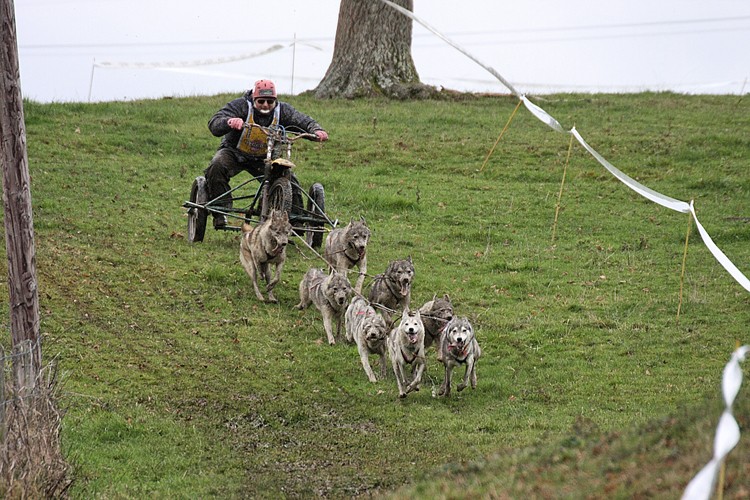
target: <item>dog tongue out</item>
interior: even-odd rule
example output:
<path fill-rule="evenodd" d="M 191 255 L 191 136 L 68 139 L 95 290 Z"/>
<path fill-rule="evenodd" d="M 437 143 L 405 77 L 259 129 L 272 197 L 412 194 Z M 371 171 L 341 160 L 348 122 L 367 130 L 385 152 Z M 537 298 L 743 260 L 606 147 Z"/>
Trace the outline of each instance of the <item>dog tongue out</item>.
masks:
<path fill-rule="evenodd" d="M 410 286 L 410 284 L 408 283 L 402 283 L 401 286 L 400 291 L 401 295 L 405 297 L 406 296 L 409 294 Z"/>

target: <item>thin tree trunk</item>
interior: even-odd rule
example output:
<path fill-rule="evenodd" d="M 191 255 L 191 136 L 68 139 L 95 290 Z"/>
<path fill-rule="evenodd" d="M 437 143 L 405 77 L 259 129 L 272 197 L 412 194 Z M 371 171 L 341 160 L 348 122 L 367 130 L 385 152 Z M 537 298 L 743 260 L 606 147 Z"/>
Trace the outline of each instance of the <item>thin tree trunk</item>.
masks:
<path fill-rule="evenodd" d="M 431 88 L 421 84 L 411 54 L 412 20 L 379 0 L 341 0 L 334 51 L 332 61 L 323 79 L 314 91 L 315 96 L 321 98 L 344 97 L 349 98 L 372 95 L 385 95 L 395 97 L 405 97 Z M 396 4 L 413 11 L 413 0 L 395 0 Z"/>
<path fill-rule="evenodd" d="M 35 250 L 29 175 L 17 46 L 14 7 L 13 0 L 0 0 L 0 126 L 0 136 L 2 142 L 3 194 L 5 215 L 4 220 L 8 271 L 11 329 L 11 339 L 14 347 L 29 339 L 33 346 L 32 369 L 15 369 L 18 388 L 33 388 L 35 380 L 27 380 L 25 374 L 31 373 L 33 379 L 41 367 L 41 349 L 37 348 L 39 336 L 39 308 L 36 275 Z"/>

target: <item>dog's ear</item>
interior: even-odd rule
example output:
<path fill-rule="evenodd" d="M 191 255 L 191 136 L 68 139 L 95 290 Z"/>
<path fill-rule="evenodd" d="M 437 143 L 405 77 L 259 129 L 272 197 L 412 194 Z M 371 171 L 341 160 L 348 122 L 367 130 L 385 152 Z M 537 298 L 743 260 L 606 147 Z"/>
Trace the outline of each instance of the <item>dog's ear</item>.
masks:
<path fill-rule="evenodd" d="M 446 294 L 448 293 L 444 294 L 444 300 L 449 301 L 447 302 L 451 302 L 451 300 L 448 294 Z"/>
<path fill-rule="evenodd" d="M 411 255 L 409 255 L 407 259 L 407 261 L 411 264 L 413 264 Z"/>
<path fill-rule="evenodd" d="M 364 216 L 362 215 L 360 215 L 360 221 L 366 225 L 366 221 Z"/>

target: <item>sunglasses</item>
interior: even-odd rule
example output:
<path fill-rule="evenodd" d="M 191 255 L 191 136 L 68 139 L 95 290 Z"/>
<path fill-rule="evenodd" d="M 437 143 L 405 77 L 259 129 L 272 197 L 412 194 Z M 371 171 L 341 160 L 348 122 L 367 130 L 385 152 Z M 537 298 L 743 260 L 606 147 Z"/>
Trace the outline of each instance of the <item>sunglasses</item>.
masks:
<path fill-rule="evenodd" d="M 255 98 L 255 103 L 262 105 L 275 103 L 276 99 L 270 98 L 257 98 L 256 100 Z"/>

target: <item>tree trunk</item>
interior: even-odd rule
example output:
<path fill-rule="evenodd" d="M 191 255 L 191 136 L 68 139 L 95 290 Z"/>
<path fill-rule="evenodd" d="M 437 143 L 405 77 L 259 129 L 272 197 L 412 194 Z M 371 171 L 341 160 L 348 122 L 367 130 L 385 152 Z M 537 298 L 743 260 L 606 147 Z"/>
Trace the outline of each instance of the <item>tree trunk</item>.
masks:
<path fill-rule="evenodd" d="M 39 308 L 36 275 L 35 250 L 25 129 L 16 36 L 15 18 L 13 0 L 0 0 L 0 115 L 0 136 L 2 147 L 4 218 L 8 273 L 11 331 L 11 340 L 14 347 L 20 346 L 23 341 L 30 341 L 34 353 L 31 359 L 32 367 L 15 367 L 16 382 L 20 388 L 33 388 L 35 380 L 28 380 L 29 375 L 34 378 L 41 367 L 41 350 L 38 345 L 39 333 Z"/>
<path fill-rule="evenodd" d="M 420 93 L 435 91 L 431 87 L 421 84 L 411 54 L 412 20 L 379 0 L 341 0 L 333 58 L 324 78 L 313 92 L 317 98 L 343 97 L 348 98 L 375 95 L 385 95 L 391 97 L 418 97 Z M 394 3 L 413 11 L 413 0 L 394 0 Z"/>

